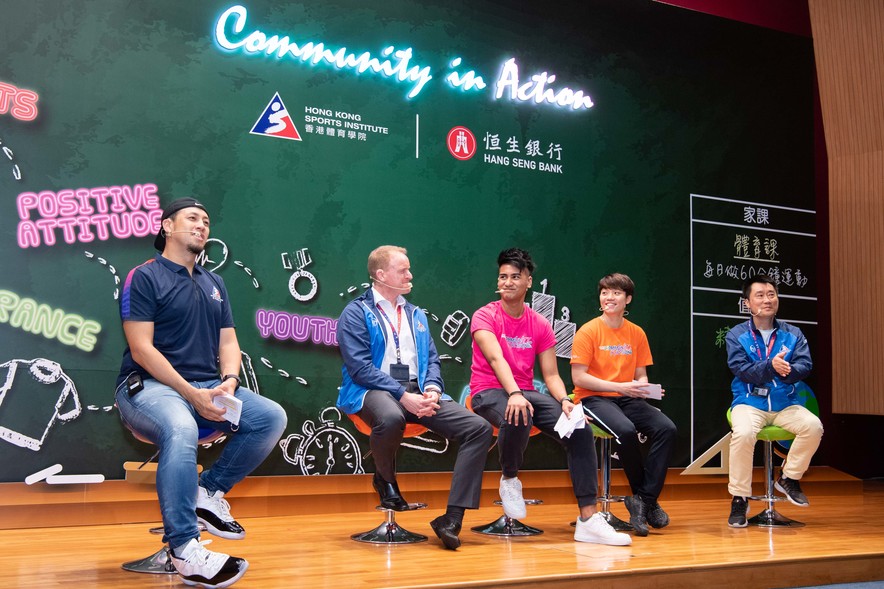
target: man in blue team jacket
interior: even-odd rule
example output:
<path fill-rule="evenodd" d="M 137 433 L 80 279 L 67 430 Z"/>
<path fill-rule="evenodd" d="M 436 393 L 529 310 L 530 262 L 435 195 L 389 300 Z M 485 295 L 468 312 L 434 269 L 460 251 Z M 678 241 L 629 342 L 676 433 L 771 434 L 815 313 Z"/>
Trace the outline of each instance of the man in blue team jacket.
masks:
<path fill-rule="evenodd" d="M 338 321 L 337 338 L 344 362 L 337 406 L 348 414 L 356 414 L 372 429 L 369 442 L 376 467 L 373 482 L 384 507 L 398 511 L 409 510 L 408 504 L 402 497 L 396 481 L 395 455 L 402 440 L 406 423 L 417 423 L 459 444 L 446 513 L 431 522 L 431 526 L 446 548 L 454 550 L 460 545 L 459 535 L 465 509 L 478 509 L 481 491 L 482 473 L 493 432 L 487 421 L 470 412 L 445 395 L 438 356 L 424 312 L 404 298 L 412 289 L 410 265 L 404 248 L 393 246 L 380 246 L 369 255 L 367 268 L 374 286 L 346 306 Z"/>
<path fill-rule="evenodd" d="M 776 318 L 779 303 L 776 283 L 768 276 L 760 274 L 745 280 L 742 291 L 752 316 L 748 321 L 731 329 L 726 336 L 728 365 L 735 376 L 732 382 L 733 401 L 731 406 L 732 434 L 730 448 L 729 491 L 733 497 L 728 524 L 732 527 L 745 527 L 747 523 L 748 497 L 751 493 L 753 454 L 758 432 L 766 425 L 776 425 L 796 435 L 775 486 L 795 505 L 806 507 L 809 503 L 799 483 L 820 443 L 823 428 L 819 418 L 802 405 L 797 393 L 797 384 L 811 373 L 812 363 L 806 338 L 798 328 Z"/>

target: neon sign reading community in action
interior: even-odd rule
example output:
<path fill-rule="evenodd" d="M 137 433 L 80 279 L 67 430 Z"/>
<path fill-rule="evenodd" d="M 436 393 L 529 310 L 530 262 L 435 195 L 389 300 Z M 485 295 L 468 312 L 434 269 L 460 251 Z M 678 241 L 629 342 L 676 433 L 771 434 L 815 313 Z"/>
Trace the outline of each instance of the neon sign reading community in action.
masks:
<path fill-rule="evenodd" d="M 410 99 L 417 96 L 432 79 L 432 67 L 413 64 L 414 53 L 411 47 L 400 49 L 388 45 L 377 56 L 369 52 L 355 53 L 344 47 L 335 49 L 327 47 L 325 43 L 309 41 L 299 45 L 287 35 L 267 34 L 256 28 L 246 32 L 247 10 L 243 5 L 234 5 L 224 11 L 215 23 L 214 38 L 218 46 L 227 51 L 280 59 L 288 58 L 313 67 L 324 64 L 359 74 L 370 73 L 402 83 L 412 84 L 406 96 Z M 557 89 L 550 86 L 557 76 L 545 71 L 522 79 L 515 58 L 509 58 L 501 67 L 497 81 L 493 84 L 495 100 L 508 100 L 519 103 L 549 104 L 576 110 L 588 109 L 595 105 L 589 95 L 581 90 L 573 90 L 567 87 Z M 482 76 L 471 70 L 462 73 L 456 69 L 443 78 L 452 87 L 467 92 L 482 92 L 488 86 Z M 456 57 L 447 64 L 452 69 L 460 67 L 463 61 L 461 57 Z"/>

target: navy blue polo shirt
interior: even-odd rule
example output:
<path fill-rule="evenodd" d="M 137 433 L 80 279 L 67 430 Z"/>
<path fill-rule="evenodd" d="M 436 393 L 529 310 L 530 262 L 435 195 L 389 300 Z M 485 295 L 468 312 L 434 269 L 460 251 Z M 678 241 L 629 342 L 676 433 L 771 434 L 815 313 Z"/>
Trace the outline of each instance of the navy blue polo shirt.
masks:
<path fill-rule="evenodd" d="M 121 321 L 145 321 L 154 323 L 154 345 L 184 379 L 190 381 L 207 380 L 218 377 L 220 329 L 234 326 L 226 289 L 221 278 L 198 265 L 194 266 L 192 278 L 186 268 L 157 254 L 155 258 L 131 270 L 124 283 L 120 303 Z M 117 387 L 134 370 L 144 378 L 153 378 L 145 369 L 135 363 L 128 345 L 123 356 Z"/>

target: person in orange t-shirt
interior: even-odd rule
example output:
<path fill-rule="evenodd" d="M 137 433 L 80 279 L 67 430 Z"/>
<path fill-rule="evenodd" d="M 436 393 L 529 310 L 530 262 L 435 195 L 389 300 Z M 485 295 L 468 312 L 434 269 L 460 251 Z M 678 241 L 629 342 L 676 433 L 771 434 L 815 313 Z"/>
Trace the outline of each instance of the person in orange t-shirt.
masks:
<path fill-rule="evenodd" d="M 653 361 L 646 335 L 642 329 L 625 318 L 627 305 L 633 300 L 634 282 L 626 274 L 615 273 L 604 276 L 598 283 L 601 316 L 584 324 L 577 332 L 573 342 L 571 364 L 575 395 L 596 425 L 612 434 L 618 442 L 617 452 L 630 484 L 633 495 L 626 498 L 625 503 L 630 515 L 630 523 L 639 537 L 648 535 L 648 527 L 661 528 L 669 524 L 669 517 L 657 502 L 664 483 L 676 437 L 676 426 L 668 417 L 645 400 L 649 394 L 647 368 Z M 644 460 L 640 449 L 639 434 L 648 438 L 649 450 Z"/>

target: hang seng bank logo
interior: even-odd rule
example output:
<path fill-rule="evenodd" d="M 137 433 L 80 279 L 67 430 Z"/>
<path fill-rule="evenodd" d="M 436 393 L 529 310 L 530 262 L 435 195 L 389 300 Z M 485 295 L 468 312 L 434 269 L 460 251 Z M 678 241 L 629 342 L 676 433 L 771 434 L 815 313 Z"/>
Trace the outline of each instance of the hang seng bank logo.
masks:
<path fill-rule="evenodd" d="M 452 156 L 457 159 L 463 161 L 468 160 L 474 156 L 477 150 L 477 143 L 474 134 L 467 128 L 463 126 L 456 126 L 449 131 L 446 141 L 448 149 Z"/>

